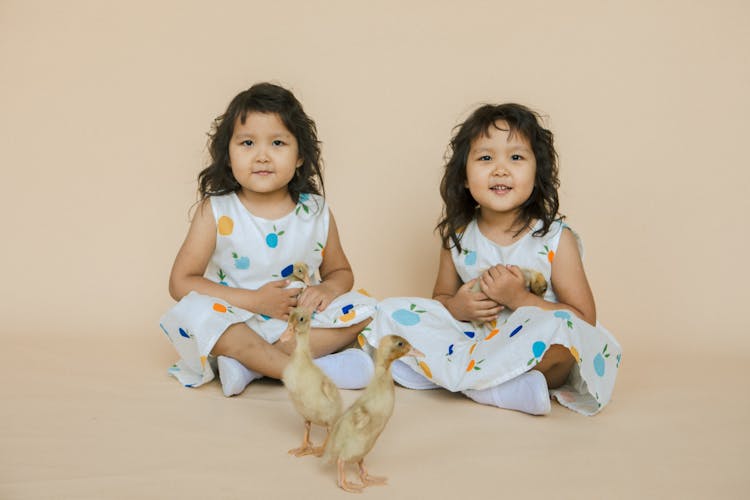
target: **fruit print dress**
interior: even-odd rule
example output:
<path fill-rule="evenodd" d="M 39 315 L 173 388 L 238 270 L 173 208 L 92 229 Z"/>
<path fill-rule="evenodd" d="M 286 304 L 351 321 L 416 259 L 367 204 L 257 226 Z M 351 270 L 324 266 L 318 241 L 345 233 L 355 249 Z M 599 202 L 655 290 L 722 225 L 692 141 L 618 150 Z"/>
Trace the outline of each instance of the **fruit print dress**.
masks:
<path fill-rule="evenodd" d="M 320 195 L 302 194 L 295 208 L 287 215 L 275 220 L 269 220 L 250 214 L 234 192 L 227 195 L 210 197 L 210 201 L 217 228 L 216 246 L 203 277 L 223 285 L 248 289 L 257 289 L 269 282 L 286 278 L 291 274 L 293 263 L 302 261 L 306 263 L 313 274 L 310 279 L 312 285 L 320 283 L 317 271 L 322 263 L 329 229 L 330 215 L 327 204 Z M 233 324 L 243 322 L 270 343 L 276 342 L 287 326 L 287 322 L 239 308 L 217 298 L 192 292 L 180 301 L 161 318 L 160 326 L 178 352 L 180 360 L 168 370 L 185 386 L 196 387 L 213 379 L 215 374 L 209 354 L 216 342 L 226 329 Z M 324 311 L 314 313 L 311 323 L 312 327 L 346 327 L 374 316 L 376 301 L 363 293 L 351 291 L 338 297 Z M 302 286 L 301 282 L 292 282 L 289 286 Z"/>
<path fill-rule="evenodd" d="M 552 344 L 565 345 L 577 361 L 566 384 L 550 392 L 562 405 L 586 415 L 594 415 L 609 402 L 621 360 L 621 349 L 614 337 L 602 325 L 592 326 L 565 310 L 547 311 L 534 307 L 522 307 L 514 311 L 504 310 L 496 321 L 476 328 L 470 323 L 455 320 L 441 302 L 420 298 L 390 298 L 379 303 L 375 320 L 363 334 L 370 345 L 375 346 L 383 335 L 395 333 L 403 336 L 426 355 L 424 359 L 402 358 L 405 363 L 437 384 L 453 392 L 469 389 L 483 389 L 503 383 L 533 368 Z M 556 220 L 546 235 L 537 238 L 531 234 L 541 227 L 541 222 L 511 246 L 501 246 L 483 236 L 474 220 L 466 227 L 461 242 L 461 251 L 451 250 L 453 262 L 462 281 L 467 282 L 479 276 L 485 269 L 498 264 L 512 264 L 539 270 L 550 283 L 552 263 L 563 229 L 568 226 Z M 552 287 L 548 287 L 544 300 L 557 301 Z M 575 234 L 582 255 L 581 240 Z"/>

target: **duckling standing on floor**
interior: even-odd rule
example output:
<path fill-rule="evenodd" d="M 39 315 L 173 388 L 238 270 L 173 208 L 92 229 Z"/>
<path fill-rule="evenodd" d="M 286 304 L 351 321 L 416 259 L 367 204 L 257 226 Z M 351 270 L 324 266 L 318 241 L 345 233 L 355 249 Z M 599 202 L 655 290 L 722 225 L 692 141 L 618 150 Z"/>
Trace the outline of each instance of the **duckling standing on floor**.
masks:
<path fill-rule="evenodd" d="M 405 355 L 424 356 L 424 354 L 412 347 L 406 339 L 395 335 L 389 335 L 382 338 L 376 353 L 374 377 L 361 395 L 344 413 L 336 422 L 331 432 L 325 452 L 326 461 L 336 460 L 338 473 L 338 486 L 349 492 L 359 492 L 368 485 L 386 484 L 386 477 L 369 476 L 364 464 L 364 458 L 371 450 L 393 412 L 395 393 L 390 367 L 393 361 Z M 346 463 L 357 463 L 362 484 L 351 484 L 346 481 L 345 467 Z"/>
<path fill-rule="evenodd" d="M 309 342 L 311 312 L 301 308 L 294 308 L 290 316 L 289 323 L 291 330 L 287 330 L 282 337 L 291 335 L 292 330 L 296 337 L 296 345 L 289 362 L 282 373 L 282 380 L 296 409 L 305 420 L 305 431 L 301 447 L 288 451 L 298 457 L 310 454 L 321 456 L 326 445 L 332 426 L 342 412 L 342 400 L 337 387 L 313 362 Z M 322 446 L 314 447 L 310 441 L 310 430 L 313 423 L 327 428 L 328 433 Z"/>
<path fill-rule="evenodd" d="M 522 273 L 524 278 L 524 285 L 534 294 L 540 297 L 543 297 L 547 290 L 548 284 L 543 274 L 534 269 L 519 267 L 519 269 Z M 477 292 L 481 291 L 481 285 L 478 277 L 471 289 L 472 292 Z M 473 321 L 471 322 L 475 329 L 480 329 L 484 324 L 483 322 Z"/>

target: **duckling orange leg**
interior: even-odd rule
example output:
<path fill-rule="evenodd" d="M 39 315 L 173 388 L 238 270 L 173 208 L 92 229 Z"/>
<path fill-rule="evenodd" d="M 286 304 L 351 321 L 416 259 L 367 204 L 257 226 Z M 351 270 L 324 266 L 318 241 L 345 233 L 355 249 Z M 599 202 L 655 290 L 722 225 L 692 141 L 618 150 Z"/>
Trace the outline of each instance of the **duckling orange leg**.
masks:
<path fill-rule="evenodd" d="M 330 429 L 328 429 L 327 432 L 324 442 L 318 447 L 314 447 L 312 450 L 312 454 L 313 454 L 317 457 L 321 457 L 323 454 L 325 450 L 328 440 L 330 436 Z"/>
<path fill-rule="evenodd" d="M 383 485 L 387 484 L 387 478 L 378 476 L 370 476 L 367 471 L 364 465 L 364 459 L 361 459 L 358 463 L 361 481 L 364 486 L 375 485 Z"/>
<path fill-rule="evenodd" d="M 292 449 L 287 452 L 290 454 L 292 454 L 298 457 L 310 454 L 314 452 L 314 450 L 309 439 L 311 426 L 311 421 L 305 421 L 305 432 L 303 437 L 303 441 L 301 447 Z"/>
<path fill-rule="evenodd" d="M 355 493 L 361 493 L 364 486 L 362 485 L 348 483 L 346 479 L 345 468 L 345 463 L 340 457 L 337 461 L 338 475 L 338 479 L 337 483 L 340 488 L 348 492 Z"/>

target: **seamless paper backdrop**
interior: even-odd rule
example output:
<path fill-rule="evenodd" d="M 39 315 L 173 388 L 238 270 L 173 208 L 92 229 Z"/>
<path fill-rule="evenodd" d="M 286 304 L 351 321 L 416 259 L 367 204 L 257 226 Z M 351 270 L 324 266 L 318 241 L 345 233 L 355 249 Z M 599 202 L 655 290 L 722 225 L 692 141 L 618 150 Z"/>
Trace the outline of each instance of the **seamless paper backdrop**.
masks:
<path fill-rule="evenodd" d="M 292 89 L 316 121 L 324 152 L 326 189 L 357 283 L 378 298 L 408 295 L 431 296 L 440 244 L 433 230 L 442 209 L 438 187 L 451 130 L 480 103 L 516 101 L 540 111 L 555 135 L 561 170 L 561 210 L 585 241 L 585 267 L 596 297 L 600 321 L 618 338 L 624 352 L 611 405 L 591 419 L 557 406 L 543 419 L 476 404 L 457 393 L 398 389 L 396 412 L 367 460 L 373 473 L 390 477 L 390 486 L 366 490 L 367 498 L 483 498 L 496 491 L 509 498 L 741 498 L 747 489 L 750 408 L 744 374 L 750 339 L 747 326 L 748 174 L 746 154 L 750 111 L 750 4 L 743 0 L 525 1 L 184 1 L 0 0 L 0 166 L 2 170 L 0 316 L 2 396 L 0 404 L 0 495 L 1 499 L 262 498 L 331 498 L 336 493 L 335 466 L 289 456 L 285 451 L 298 443 L 302 425 L 279 381 L 259 380 L 240 396 L 224 399 L 218 381 L 194 390 L 182 389 L 165 371 L 177 356 L 157 325 L 160 316 L 173 302 L 166 289 L 172 261 L 186 233 L 196 194 L 196 178 L 206 161 L 206 132 L 234 95 L 258 81 L 272 80 Z M 347 404 L 358 394 L 343 390 Z"/>
<path fill-rule="evenodd" d="M 377 296 L 430 295 L 437 266 L 438 240 L 433 231 L 442 206 L 438 193 L 443 157 L 453 127 L 481 102 L 519 101 L 543 113 L 555 136 L 561 164 L 561 209 L 585 240 L 587 269 L 597 300 L 600 319 L 619 337 L 625 352 L 682 347 L 695 351 L 740 351 L 748 347 L 744 314 L 747 251 L 746 140 L 749 129 L 748 8 L 746 2 L 457 2 L 336 1 L 314 2 L 84 2 L 5 1 L 0 4 L 0 150 L 4 191 L 0 201 L 4 229 L 1 331 L 35 335 L 113 336 L 127 334 L 148 346 L 158 335 L 157 317 L 172 303 L 166 288 L 171 263 L 186 232 L 199 171 L 206 160 L 206 131 L 237 92 L 266 79 L 291 88 L 317 123 L 324 150 L 326 190 L 359 286 Z"/>

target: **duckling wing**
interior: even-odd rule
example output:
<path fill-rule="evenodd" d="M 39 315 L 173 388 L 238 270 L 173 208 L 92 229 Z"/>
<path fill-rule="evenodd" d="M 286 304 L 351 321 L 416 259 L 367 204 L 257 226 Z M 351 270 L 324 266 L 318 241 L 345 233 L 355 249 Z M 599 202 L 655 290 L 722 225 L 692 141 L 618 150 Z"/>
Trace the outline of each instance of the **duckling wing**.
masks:
<path fill-rule="evenodd" d="M 341 398 L 338 388 L 335 385 L 330 379 L 325 378 L 322 382 L 321 390 L 326 399 L 334 406 L 338 407 L 340 411 L 342 405 Z"/>
<path fill-rule="evenodd" d="M 372 416 L 363 406 L 358 406 L 354 408 L 351 415 L 353 427 L 357 430 L 362 430 L 366 428 L 372 421 Z"/>

